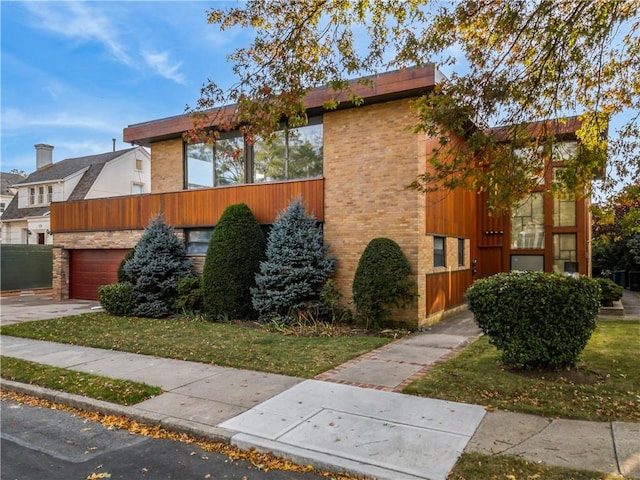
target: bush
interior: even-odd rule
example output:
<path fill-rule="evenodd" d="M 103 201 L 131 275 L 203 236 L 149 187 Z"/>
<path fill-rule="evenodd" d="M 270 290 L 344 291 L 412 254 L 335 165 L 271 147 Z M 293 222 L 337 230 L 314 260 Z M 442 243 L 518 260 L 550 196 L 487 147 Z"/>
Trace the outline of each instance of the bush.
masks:
<path fill-rule="evenodd" d="M 567 276 L 537 272 L 514 272 L 499 274 L 475 281 L 466 293 L 470 310 L 474 313 L 476 323 L 502 353 L 502 358 L 505 363 L 527 369 L 544 368 L 555 369 L 574 366 L 595 328 L 600 302 L 600 288 L 596 280 L 583 276 L 578 278 Z"/>
<path fill-rule="evenodd" d="M 203 292 L 201 284 L 201 279 L 197 277 L 183 277 L 178 280 L 177 289 L 176 311 L 190 313 L 201 313 L 204 309 L 204 303 Z"/>
<path fill-rule="evenodd" d="M 320 226 L 312 215 L 308 215 L 300 198 L 296 198 L 285 211 L 279 214 L 269 234 L 266 251 L 266 260 L 261 262 L 259 272 L 256 276 L 256 287 L 252 289 L 252 303 L 259 315 L 260 321 L 269 321 L 275 318 L 285 322 L 295 321 L 297 316 L 317 311 L 320 300 L 320 293 L 327 280 L 335 270 L 336 262 L 334 257 L 328 254 L 328 247 L 323 244 L 323 234 Z"/>
<path fill-rule="evenodd" d="M 191 276 L 191 261 L 186 258 L 184 245 L 181 240 L 177 238 L 172 228 L 163 221 L 159 214 L 145 230 L 140 240 L 136 246 L 133 258 L 125 263 L 123 269 L 125 274 L 135 279 L 133 294 L 134 309 L 133 314 L 140 317 L 147 317 L 158 318 L 165 317 L 175 312 L 175 304 L 177 297 L 177 288 L 178 280 L 183 277 Z"/>
<path fill-rule="evenodd" d="M 125 255 L 123 259 L 120 263 L 117 272 L 117 278 L 119 283 L 126 282 L 135 283 L 135 279 L 126 274 L 124 270 L 124 265 L 134 257 L 135 253 L 135 247 L 129 250 Z"/>
<path fill-rule="evenodd" d="M 102 307 L 110 314 L 124 316 L 131 315 L 133 310 L 133 284 L 129 282 L 119 282 L 119 283 L 104 285 L 99 287 L 98 290 L 99 301 Z"/>
<path fill-rule="evenodd" d="M 612 306 L 614 301 L 618 301 L 622 298 L 623 294 L 623 287 L 617 284 L 613 280 L 606 278 L 596 278 L 596 280 L 599 284 L 601 291 L 601 306 Z"/>
<path fill-rule="evenodd" d="M 371 323 L 379 325 L 387 321 L 393 306 L 403 307 L 417 296 L 415 283 L 409 279 L 411 272 L 411 267 L 406 257 L 397 243 L 389 238 L 375 238 L 367 245 L 360 259 L 353 281 L 353 298 L 358 315 L 368 329 Z"/>
<path fill-rule="evenodd" d="M 226 318 L 231 319 L 241 319 L 254 318 L 256 314 L 252 307 L 251 298 L 251 288 L 256 285 L 255 276 L 259 269 L 260 262 L 264 257 L 265 242 L 261 228 L 248 206 L 244 204 L 236 204 L 226 208 L 214 230 L 209 243 L 203 271 L 202 282 L 205 311 L 214 319 Z"/>

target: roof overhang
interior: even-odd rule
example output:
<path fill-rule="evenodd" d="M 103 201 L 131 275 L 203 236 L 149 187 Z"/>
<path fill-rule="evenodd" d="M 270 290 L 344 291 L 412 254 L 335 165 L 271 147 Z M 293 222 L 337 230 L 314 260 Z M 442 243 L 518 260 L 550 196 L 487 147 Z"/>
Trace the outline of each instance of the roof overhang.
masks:
<path fill-rule="evenodd" d="M 352 81 L 350 87 L 350 92 L 363 99 L 365 105 L 405 98 L 417 97 L 425 94 L 433 88 L 435 84 L 443 79 L 442 75 L 432 63 L 422 67 L 408 68 L 363 78 L 371 81 L 372 85 L 362 84 L 361 79 Z M 155 142 L 182 137 L 183 133 L 192 129 L 194 125 L 190 114 L 183 114 L 162 119 L 154 120 L 129 126 L 123 130 L 123 141 L 130 143 L 148 147 Z M 305 98 L 305 104 L 309 116 L 318 115 L 325 111 L 324 103 L 335 98 L 335 92 L 329 87 L 314 89 Z M 235 111 L 235 104 L 204 112 L 214 125 L 216 119 L 221 120 L 231 118 Z M 353 108 L 354 104 L 349 101 L 346 93 L 342 93 L 337 98 L 340 103 L 337 109 Z"/>

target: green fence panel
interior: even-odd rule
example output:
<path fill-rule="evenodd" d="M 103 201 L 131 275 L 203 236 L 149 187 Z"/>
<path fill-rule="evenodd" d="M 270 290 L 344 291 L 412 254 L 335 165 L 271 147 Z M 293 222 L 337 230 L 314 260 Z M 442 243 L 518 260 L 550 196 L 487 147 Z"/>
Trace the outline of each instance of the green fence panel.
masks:
<path fill-rule="evenodd" d="M 37 288 L 51 288 L 52 284 L 52 245 L 0 245 L 0 291 L 19 290 L 27 290 Z"/>

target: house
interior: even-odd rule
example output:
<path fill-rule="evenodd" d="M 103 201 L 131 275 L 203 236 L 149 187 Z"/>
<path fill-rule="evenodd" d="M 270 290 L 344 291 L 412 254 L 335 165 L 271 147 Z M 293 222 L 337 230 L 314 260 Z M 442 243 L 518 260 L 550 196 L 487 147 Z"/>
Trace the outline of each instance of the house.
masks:
<path fill-rule="evenodd" d="M 24 175 L 17 173 L 12 173 L 0 172 L 0 218 L 1 218 L 8 205 L 11 201 L 15 194 L 15 190 L 12 186 L 25 178 Z"/>
<path fill-rule="evenodd" d="M 52 206 L 52 228 L 56 237 L 54 252 L 54 294 L 59 298 L 76 295 L 74 285 L 84 282 L 79 262 L 88 255 L 100 266 L 104 283 L 114 282 L 117 267 L 127 250 L 136 244 L 149 220 L 159 212 L 184 240 L 189 254 L 201 266 L 212 229 L 228 205 L 245 202 L 262 225 L 270 225 L 293 198 L 300 195 L 311 213 L 323 224 L 324 239 L 339 262 L 335 280 L 346 304 L 351 300 L 351 283 L 361 255 L 369 241 L 377 237 L 389 237 L 399 244 L 411 264 L 419 295 L 414 305 L 396 313 L 396 319 L 414 328 L 436 322 L 442 313 L 465 307 L 464 292 L 474 279 L 513 269 L 565 270 L 566 264 L 584 274 L 590 271 L 588 201 L 582 199 L 557 201 L 545 194 L 535 195 L 509 216 L 490 216 L 483 194 L 459 190 L 425 195 L 405 188 L 427 167 L 427 155 L 439 142 L 407 128 L 417 120 L 409 102 L 433 89 L 440 74 L 432 65 L 372 76 L 373 86 L 354 84 L 352 89 L 365 100 L 358 108 L 345 100 L 336 110 L 324 111 L 323 104 L 333 93 L 328 89 L 317 89 L 306 97 L 308 125 L 284 132 L 272 146 L 260 141 L 249 144 L 238 132 L 223 132 L 215 146 L 185 143 L 183 134 L 194 126 L 188 114 L 132 125 L 124 129 L 124 141 L 151 149 L 151 195 L 59 203 Z M 569 143 L 576 145 L 570 131 L 562 132 Z M 225 108 L 209 113 L 212 119 L 225 112 Z"/>
<path fill-rule="evenodd" d="M 150 189 L 150 155 L 143 147 L 137 147 L 95 155 L 67 159 L 54 163 L 52 154 L 54 147 L 46 144 L 35 144 L 37 170 L 13 183 L 13 187 L 17 192 L 6 207 L 1 219 L 4 244 L 53 244 L 50 222 L 51 203 L 145 193 Z"/>

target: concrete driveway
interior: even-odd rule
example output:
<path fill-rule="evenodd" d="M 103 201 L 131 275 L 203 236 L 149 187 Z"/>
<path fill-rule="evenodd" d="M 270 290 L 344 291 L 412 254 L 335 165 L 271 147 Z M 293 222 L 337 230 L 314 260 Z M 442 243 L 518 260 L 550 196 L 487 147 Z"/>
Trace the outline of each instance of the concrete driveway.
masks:
<path fill-rule="evenodd" d="M 29 321 L 49 319 L 92 312 L 102 308 L 98 301 L 82 300 L 70 300 L 56 301 L 52 300 L 51 294 L 26 294 L 15 296 L 4 297 L 0 298 L 0 325 L 7 325 Z"/>

